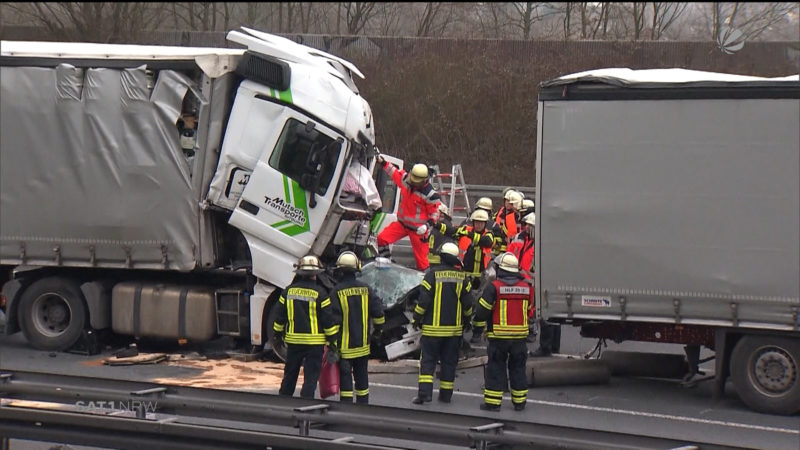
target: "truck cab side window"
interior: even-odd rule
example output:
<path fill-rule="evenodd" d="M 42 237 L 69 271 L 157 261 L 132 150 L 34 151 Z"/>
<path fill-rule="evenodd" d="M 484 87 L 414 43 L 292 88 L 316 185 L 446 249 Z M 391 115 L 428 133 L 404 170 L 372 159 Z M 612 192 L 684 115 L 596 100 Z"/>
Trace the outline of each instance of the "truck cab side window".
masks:
<path fill-rule="evenodd" d="M 270 166 L 298 182 L 305 189 L 310 190 L 319 195 L 325 195 L 332 179 L 338 161 L 341 145 L 333 139 L 313 127 L 294 119 L 289 119 L 286 123 L 274 149 L 269 159 Z M 318 176 L 318 183 L 312 183 L 308 181 Z"/>

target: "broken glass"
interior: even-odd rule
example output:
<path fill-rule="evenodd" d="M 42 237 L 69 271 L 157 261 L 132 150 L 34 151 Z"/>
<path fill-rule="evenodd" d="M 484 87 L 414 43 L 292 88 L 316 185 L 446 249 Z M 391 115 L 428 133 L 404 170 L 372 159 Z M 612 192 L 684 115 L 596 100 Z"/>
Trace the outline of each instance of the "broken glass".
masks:
<path fill-rule="evenodd" d="M 395 263 L 379 263 L 374 261 L 364 265 L 361 272 L 360 279 L 376 291 L 375 292 L 383 301 L 384 308 L 390 308 L 400 301 L 404 299 L 407 293 L 419 285 L 423 278 L 424 273 Z"/>

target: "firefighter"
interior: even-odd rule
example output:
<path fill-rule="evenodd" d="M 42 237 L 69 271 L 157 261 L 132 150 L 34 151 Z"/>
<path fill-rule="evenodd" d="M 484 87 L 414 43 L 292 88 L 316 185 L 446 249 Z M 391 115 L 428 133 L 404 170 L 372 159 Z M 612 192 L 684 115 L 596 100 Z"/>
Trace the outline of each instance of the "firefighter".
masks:
<path fill-rule="evenodd" d="M 523 222 L 526 228 L 521 231 L 512 239 L 507 248 L 507 251 L 513 253 L 520 262 L 520 271 L 525 279 L 533 286 L 534 260 L 534 252 L 535 215 L 533 212 L 523 217 Z M 530 309 L 529 324 L 529 334 L 527 338 L 527 342 L 534 342 L 534 336 L 532 328 L 534 323 L 533 318 L 534 309 Z"/>
<path fill-rule="evenodd" d="M 339 276 L 339 281 L 330 293 L 331 305 L 336 322 L 342 325 L 338 347 L 340 354 L 339 366 L 340 370 L 340 402 L 353 402 L 353 377 L 355 380 L 355 391 L 356 403 L 369 404 L 368 365 L 370 350 L 370 336 L 375 340 L 379 340 L 382 326 L 385 322 L 382 300 L 363 282 L 355 278 L 361 270 L 361 262 L 353 251 L 345 251 L 340 254 L 336 263 L 336 271 Z M 369 334 L 370 322 L 371 317 L 373 332 Z"/>
<path fill-rule="evenodd" d="M 493 204 L 491 198 L 487 197 L 481 197 L 474 205 L 473 211 L 478 210 L 485 210 L 490 218 L 494 217 Z M 469 217 L 464 219 L 461 225 L 466 225 L 469 221 Z"/>
<path fill-rule="evenodd" d="M 464 271 L 473 283 L 477 282 L 480 278 L 481 272 L 486 268 L 491 257 L 492 247 L 494 243 L 494 237 L 487 227 L 489 219 L 489 215 L 484 210 L 476 209 L 470 217 L 473 225 L 465 225 L 457 229 L 454 234 L 458 242 L 459 247 L 462 258 Z M 473 288 L 477 287 L 474 283 Z"/>
<path fill-rule="evenodd" d="M 508 189 L 504 195 L 504 206 L 499 209 L 494 218 L 494 224 L 492 230 L 495 240 L 494 253 L 498 255 L 504 253 L 511 238 L 519 232 L 518 225 L 520 218 L 519 211 L 522 206 L 523 197 L 521 193 L 512 189 Z"/>
<path fill-rule="evenodd" d="M 524 216 L 522 221 L 526 227 L 516 235 L 510 242 L 507 247 L 507 251 L 513 253 L 520 262 L 520 268 L 521 272 L 526 279 L 532 281 L 534 269 L 534 237 L 536 221 L 534 212 Z"/>
<path fill-rule="evenodd" d="M 439 217 L 439 221 L 432 226 L 429 234 L 428 247 L 429 249 L 427 257 L 430 265 L 435 265 L 440 263 L 439 251 L 442 245 L 446 242 L 453 242 L 453 239 L 449 232 L 452 228 L 452 218 L 448 207 L 440 202 L 438 207 Z"/>
<path fill-rule="evenodd" d="M 304 380 L 300 396 L 313 399 L 320 374 L 325 344 L 329 346 L 329 351 L 336 352 L 336 344 L 339 326 L 335 321 L 327 291 L 317 279 L 317 274 L 325 271 L 316 255 L 305 255 L 296 265 L 296 276 L 292 283 L 282 291 L 277 306 L 277 316 L 273 327 L 278 344 L 282 341 L 287 344 L 287 354 L 283 378 L 279 392 L 280 395 L 293 396 L 301 365 L 304 372 Z"/>
<path fill-rule="evenodd" d="M 388 225 L 376 238 L 381 256 L 388 256 L 388 246 L 404 237 L 408 236 L 411 243 L 417 270 L 424 271 L 429 267 L 427 234 L 431 225 L 436 222 L 438 214 L 437 210 L 440 198 L 428 180 L 428 167 L 423 164 L 415 164 L 408 173 L 386 161 L 379 155 L 378 160 L 400 190 L 400 203 L 397 213 L 397 221 Z"/>
<path fill-rule="evenodd" d="M 526 342 L 529 312 L 532 307 L 533 293 L 532 287 L 519 273 L 518 259 L 511 253 L 507 252 L 500 256 L 496 279 L 483 290 L 473 321 L 473 332 L 478 333 L 485 328 L 489 342 L 487 348 L 488 363 L 485 369 L 484 400 L 479 409 L 490 411 L 500 411 L 503 392 L 510 378 L 512 401 L 515 410 L 520 411 L 525 408 L 527 397 L 527 379 L 525 370 L 528 353 Z"/>
<path fill-rule="evenodd" d="M 418 394 L 411 402 L 415 404 L 421 404 L 432 400 L 434 372 L 438 362 L 441 366 L 438 401 L 449 403 L 452 397 L 457 363 L 464 326 L 468 324 L 472 311 L 468 298 L 470 284 L 460 266 L 458 255 L 458 246 L 453 243 L 444 243 L 440 251 L 441 263 L 427 271 L 421 283 L 420 296 L 413 313 L 412 328 L 422 330 Z"/>
<path fill-rule="evenodd" d="M 525 198 L 523 198 L 522 207 L 520 212 L 520 216 L 524 218 L 524 217 L 528 215 L 528 214 L 535 213 L 535 204 L 533 200 Z"/>

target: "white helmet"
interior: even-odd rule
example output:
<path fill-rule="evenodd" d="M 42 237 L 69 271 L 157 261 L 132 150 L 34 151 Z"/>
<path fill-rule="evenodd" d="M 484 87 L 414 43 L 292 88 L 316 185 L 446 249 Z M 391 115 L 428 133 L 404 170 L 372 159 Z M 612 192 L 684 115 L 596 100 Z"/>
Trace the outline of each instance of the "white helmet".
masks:
<path fill-rule="evenodd" d="M 488 222 L 489 218 L 488 214 L 485 210 L 481 209 L 477 209 L 471 214 L 470 219 L 472 221 L 477 221 Z"/>
<path fill-rule="evenodd" d="M 449 255 L 458 258 L 459 254 L 459 247 L 455 243 L 449 242 L 445 242 L 441 247 L 439 251 L 440 255 Z"/>
<path fill-rule="evenodd" d="M 505 196 L 505 200 L 511 203 L 512 207 L 517 210 L 521 209 L 523 200 L 522 194 L 517 191 L 512 190 L 507 192 Z"/>
<path fill-rule="evenodd" d="M 528 213 L 523 219 L 523 221 L 527 224 L 534 226 L 536 225 L 536 222 L 535 213 Z"/>
<path fill-rule="evenodd" d="M 320 261 L 318 257 L 314 255 L 308 255 L 301 257 L 296 265 L 296 272 L 299 274 L 307 274 L 305 275 L 321 273 L 324 270 Z"/>
<path fill-rule="evenodd" d="M 413 184 L 422 184 L 427 180 L 428 176 L 428 169 L 426 165 L 419 163 L 414 165 L 409 173 L 409 181 Z"/>
<path fill-rule="evenodd" d="M 477 209 L 482 209 L 486 210 L 491 211 L 493 207 L 491 198 L 486 197 L 482 197 L 476 202 L 475 207 Z"/>
<path fill-rule="evenodd" d="M 499 268 L 506 271 L 511 272 L 517 273 L 519 270 L 519 262 L 517 258 L 514 254 L 509 252 L 506 252 L 498 256 L 497 260 Z"/>
<path fill-rule="evenodd" d="M 529 209 L 534 207 L 534 201 L 530 199 L 523 199 L 522 205 L 522 209 Z"/>
<path fill-rule="evenodd" d="M 357 256 L 354 252 L 350 251 L 346 251 L 341 253 L 337 259 L 336 264 L 336 269 L 346 269 L 354 271 L 361 271 L 361 263 Z"/>
<path fill-rule="evenodd" d="M 451 217 L 450 214 L 449 208 L 443 203 L 440 202 L 438 206 L 438 212 L 441 214 L 443 214 L 448 217 Z"/>

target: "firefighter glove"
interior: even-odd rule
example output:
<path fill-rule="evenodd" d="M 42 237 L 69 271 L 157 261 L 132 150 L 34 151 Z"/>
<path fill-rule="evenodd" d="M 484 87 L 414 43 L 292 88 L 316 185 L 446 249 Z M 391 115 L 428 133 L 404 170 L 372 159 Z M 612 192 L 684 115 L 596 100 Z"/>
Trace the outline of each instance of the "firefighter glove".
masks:
<path fill-rule="evenodd" d="M 420 236 L 424 236 L 426 233 L 428 229 L 428 225 L 427 224 L 423 224 L 418 227 L 416 231 L 416 234 Z"/>

